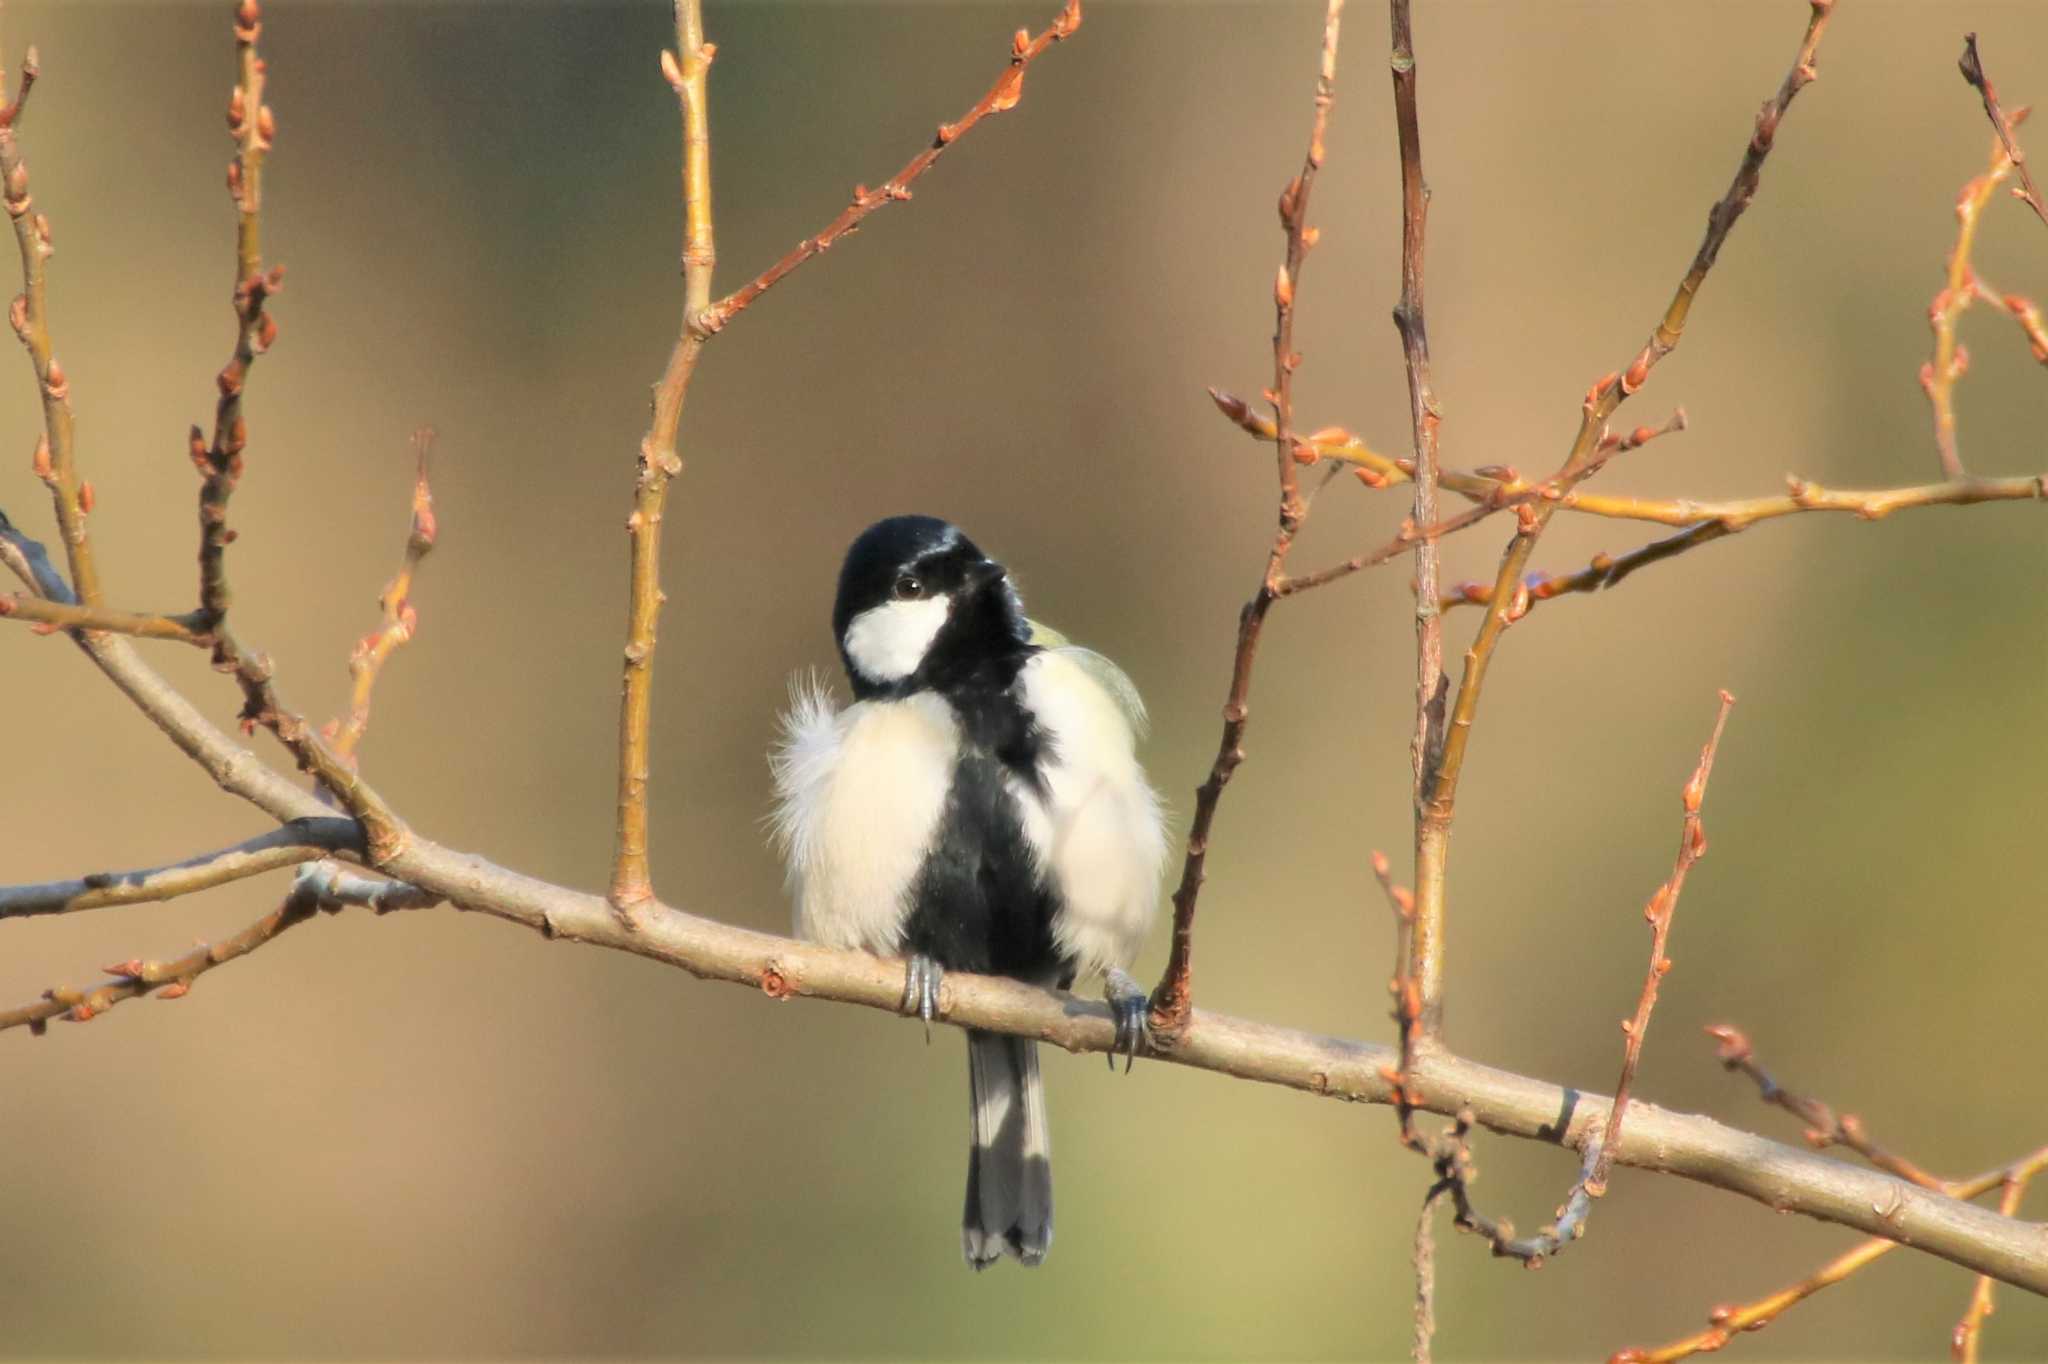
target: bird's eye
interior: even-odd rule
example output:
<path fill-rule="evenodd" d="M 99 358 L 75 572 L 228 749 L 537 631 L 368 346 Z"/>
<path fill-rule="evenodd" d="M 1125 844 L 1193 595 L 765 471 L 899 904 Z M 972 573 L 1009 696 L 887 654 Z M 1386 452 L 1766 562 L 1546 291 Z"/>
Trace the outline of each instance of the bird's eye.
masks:
<path fill-rule="evenodd" d="M 900 600 L 915 600 L 923 594 L 923 585 L 920 579 L 912 574 L 903 574 L 896 579 L 893 588 L 894 596 Z"/>

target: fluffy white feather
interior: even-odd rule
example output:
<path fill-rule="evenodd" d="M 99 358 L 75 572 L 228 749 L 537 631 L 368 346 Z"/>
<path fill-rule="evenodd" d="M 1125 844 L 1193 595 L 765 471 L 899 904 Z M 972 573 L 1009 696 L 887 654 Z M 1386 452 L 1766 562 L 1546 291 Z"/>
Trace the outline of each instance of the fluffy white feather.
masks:
<path fill-rule="evenodd" d="M 1075 959 L 1081 976 L 1129 966 L 1142 946 L 1157 906 L 1159 876 L 1167 851 L 1161 806 L 1137 761 L 1133 747 L 1143 714 L 1127 681 L 1120 689 L 1105 685 L 1100 671 L 1112 665 L 1089 651 L 1062 646 L 1033 655 L 1020 676 L 1023 699 L 1051 740 L 1044 797 L 1016 785 L 1025 813 L 1025 831 L 1060 892 L 1065 906 L 1053 925 L 1058 947 Z"/>
<path fill-rule="evenodd" d="M 959 731 L 950 705 L 934 694 L 922 693 L 902 700 L 856 703 L 841 711 L 815 676 L 795 682 L 781 740 L 770 760 L 777 797 L 772 826 L 785 854 L 797 935 L 828 945 L 892 954 L 900 950 L 907 894 L 936 832 L 952 776 Z"/>

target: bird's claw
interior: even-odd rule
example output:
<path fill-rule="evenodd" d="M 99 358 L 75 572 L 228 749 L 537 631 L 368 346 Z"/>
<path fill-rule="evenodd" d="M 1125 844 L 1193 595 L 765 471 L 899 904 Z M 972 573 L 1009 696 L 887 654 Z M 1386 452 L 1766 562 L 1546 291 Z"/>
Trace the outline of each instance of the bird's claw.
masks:
<path fill-rule="evenodd" d="M 1137 1051 L 1147 1043 L 1149 998 L 1136 980 L 1122 970 L 1113 969 L 1105 975 L 1105 995 L 1114 1020 L 1115 1032 L 1112 1047 L 1106 1058 L 1113 1072 L 1116 1054 L 1122 1053 L 1126 1060 L 1126 1073 L 1130 1072 Z"/>
<path fill-rule="evenodd" d="M 944 969 L 932 958 L 923 954 L 913 954 L 906 962 L 906 985 L 902 1005 L 903 1015 L 923 1018 L 928 1043 L 930 1038 L 930 1025 L 939 1014 L 939 995 Z"/>

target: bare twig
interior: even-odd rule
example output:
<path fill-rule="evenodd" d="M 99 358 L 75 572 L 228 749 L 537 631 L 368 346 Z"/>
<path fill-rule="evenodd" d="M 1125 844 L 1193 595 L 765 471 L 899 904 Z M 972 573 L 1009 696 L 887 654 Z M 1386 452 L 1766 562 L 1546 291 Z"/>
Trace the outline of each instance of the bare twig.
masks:
<path fill-rule="evenodd" d="M 1082 21 L 1081 0 L 1069 0 L 1059 15 L 1035 38 L 1021 28 L 1013 38 L 1009 67 L 958 121 L 940 124 L 930 145 L 907 162 L 892 178 L 873 188 L 857 184 L 850 203 L 823 230 L 803 240 L 766 271 L 709 307 L 698 323 L 707 332 L 715 332 L 799 266 L 833 246 L 840 239 L 857 231 L 867 217 L 888 203 L 912 198 L 911 186 L 958 140 L 989 115 L 1009 111 L 1020 102 L 1027 67 L 1050 47 L 1075 33 Z"/>
<path fill-rule="evenodd" d="M 1753 198 L 1781 119 L 1800 90 L 1815 78 L 1814 57 L 1832 10 L 1834 0 L 1810 0 L 1810 18 L 1792 66 L 1774 97 L 1765 102 L 1730 188 L 1709 213 L 1706 231 L 1689 270 L 1679 284 L 1658 326 L 1626 369 L 1595 382 L 1584 399 L 1579 433 L 1564 464 L 1566 493 L 1574 477 L 1596 456 L 1605 425 L 1617 407 L 1646 383 L 1651 369 L 1679 345 L 1692 303 L 1732 229 Z M 1528 560 L 1554 509 L 1551 503 L 1538 502 L 1507 548 L 1487 602 L 1487 613 L 1467 654 L 1445 742 L 1445 754 L 1428 794 L 1429 805 L 1449 817 L 1489 663 L 1506 629 L 1525 612 L 1533 593 L 1519 589 Z"/>
<path fill-rule="evenodd" d="M 1957 444 L 1954 387 L 1968 368 L 1969 352 L 1956 338 L 1961 315 L 1979 298 L 1990 301 L 2012 314 L 2037 348 L 2037 358 L 2048 358 L 2048 352 L 2041 348 L 2039 313 L 2024 297 L 2000 295 L 1977 275 L 1972 258 L 1975 237 L 1985 209 L 1995 189 L 2017 167 L 2006 147 L 2003 135 L 1992 142 L 1987 170 L 1964 185 L 1956 200 L 1957 239 L 1948 257 L 1944 285 L 1931 302 L 1928 317 L 1936 341 L 1933 356 L 1920 370 L 1919 380 L 1932 408 L 1938 452 L 1944 477 L 1952 481 L 1966 478 Z M 2011 115 L 2013 127 L 2027 116 L 2024 108 Z"/>
<path fill-rule="evenodd" d="M 1727 1025 L 1711 1025 L 1705 1030 L 1718 1041 L 1717 1056 L 1726 1070 L 1746 1075 L 1757 1087 L 1761 1101 L 1784 1109 L 1806 1124 L 1805 1140 L 1817 1150 L 1839 1145 L 1851 1149 L 1881 1169 L 1928 1189 L 1946 1189 L 1948 1184 L 1911 1161 L 1886 1151 L 1870 1138 L 1859 1117 L 1853 1114 L 1837 1114 L 1828 1104 L 1783 1088 L 1755 1059 L 1751 1041 L 1740 1029 Z"/>
<path fill-rule="evenodd" d="M 1610 1152 L 1618 1142 L 1644 1040 L 1663 977 L 1673 965 L 1666 951 L 1671 927 L 1687 875 L 1707 849 L 1700 813 L 1717 750 L 1734 697 L 1723 689 L 1715 723 L 1694 773 L 1682 791 L 1683 818 L 1679 846 L 1671 876 L 1661 885 L 1644 911 L 1652 931 L 1650 962 L 1634 1017 L 1622 1024 L 1625 1037 L 1624 1058 L 1598 1156 L 1584 1187 L 1595 1199 L 1604 1195 L 1612 1160 Z"/>
<path fill-rule="evenodd" d="M 0 593 L 0 618 L 13 618 L 55 631 L 60 629 L 108 631 L 143 638 L 166 639 L 206 648 L 212 641 L 203 631 L 203 623 L 195 613 L 178 615 L 130 612 L 49 599 L 32 594 Z"/>
<path fill-rule="evenodd" d="M 437 526 L 428 474 L 428 460 L 434 437 L 431 427 L 415 432 L 416 469 L 408 533 L 400 567 L 379 596 L 380 625 L 357 642 L 350 659 L 351 691 L 350 706 L 346 721 L 329 724 L 325 730 L 337 754 L 352 762 L 369 723 L 371 698 L 383 664 L 393 652 L 414 637 L 418 617 L 411 600 L 412 580 L 422 559 L 435 545 Z"/>
<path fill-rule="evenodd" d="M 1952 1356 L 1960 1364 L 1976 1364 L 1980 1356 L 1981 1338 L 1984 1321 L 1994 1312 L 1995 1280 L 1987 1276 L 1978 1275 L 1965 1314 L 1955 1329 L 1952 1339 Z M 2006 1217 L 2016 1217 L 2028 1186 L 2037 1168 L 2016 1168 L 2007 1172 L 2002 1182 L 1999 1214 Z"/>
<path fill-rule="evenodd" d="M 76 465 L 75 418 L 69 402 L 69 379 L 56 355 L 48 321 L 46 260 L 53 254 L 49 219 L 33 210 L 28 171 L 15 130 L 39 71 L 38 53 L 32 46 L 25 55 L 15 95 L 0 111 L 0 195 L 19 247 L 23 289 L 9 308 L 10 323 L 28 351 L 37 380 L 45 428 L 33 461 L 34 471 L 49 487 L 77 601 L 89 607 L 100 604 L 100 588 L 86 521 L 95 501 L 92 485 L 81 478 Z"/>
<path fill-rule="evenodd" d="M 1673 1364 L 1696 1354 L 1719 1351 L 1739 1336 L 1766 1328 L 1787 1310 L 1816 1293 L 1847 1278 L 1901 1246 L 1901 1242 L 1885 1235 L 1864 1241 L 1792 1285 L 1745 1304 L 1712 1308 L 1707 1329 L 1654 1349 L 1630 1348 L 1610 1356 L 1609 1364 Z M 1957 1199 L 1975 1198 L 1992 1189 L 2030 1178 L 2048 1165 L 2048 1147 L 2042 1147 L 2008 1166 L 1974 1178 L 1945 1186 L 1946 1192 Z"/>
<path fill-rule="evenodd" d="M 2044 224 L 2048 226 L 2048 204 L 2044 202 L 2027 168 L 2025 156 L 2012 132 L 2022 116 L 2018 111 L 2008 117 L 2002 111 L 1992 82 L 1983 67 L 1978 49 L 1976 32 L 1965 34 L 1965 43 L 1959 66 L 1963 79 L 1979 92 L 1986 111 L 2007 156 L 2021 177 L 2022 186 L 2014 190 L 2014 196 L 2027 203 Z"/>
<path fill-rule="evenodd" d="M 362 856 L 362 831 L 355 821 L 342 818 L 294 819 L 281 827 L 228 847 L 164 866 L 115 872 L 96 872 L 71 880 L 0 888 L 0 918 L 65 913 L 108 906 L 167 900 L 283 867 L 343 854 Z"/>
<path fill-rule="evenodd" d="M 1413 1270 L 1416 1282 L 1413 1322 L 1411 1358 L 1415 1364 L 1430 1364 L 1433 1354 L 1433 1338 L 1436 1327 L 1435 1312 L 1436 1250 L 1434 1232 L 1435 1205 L 1443 1195 L 1440 1189 L 1433 1187 L 1425 1195 L 1418 1214 L 1413 1244 Z"/>
<path fill-rule="evenodd" d="M 711 200 L 707 75 L 717 47 L 704 40 L 700 0 L 674 0 L 677 51 L 661 53 L 662 70 L 677 95 L 682 121 L 683 253 L 684 298 L 680 330 L 663 375 L 653 390 L 651 425 L 639 447 L 634 506 L 626 524 L 631 542 L 628 621 L 621 703 L 617 833 L 609 898 L 626 919 L 653 898 L 647 847 L 647 805 L 653 657 L 661 595 L 659 580 L 661 527 L 668 481 L 683 468 L 676 450 L 676 435 L 690 380 L 708 333 L 697 322 L 709 305 L 716 246 Z"/>
<path fill-rule="evenodd" d="M 1214 818 L 1223 792 L 1244 757 L 1243 742 L 1249 716 L 1249 692 L 1265 615 L 1283 590 L 1287 557 L 1308 511 L 1298 483 L 1297 443 L 1293 433 L 1292 378 L 1301 358 L 1292 345 L 1295 305 L 1302 267 L 1320 232 L 1306 223 L 1311 192 L 1325 156 L 1325 136 L 1335 91 L 1336 63 L 1344 0 L 1328 0 L 1310 133 L 1302 168 L 1281 192 L 1277 208 L 1287 247 L 1274 284 L 1273 384 L 1266 394 L 1274 409 L 1274 440 L 1279 492 L 1276 528 L 1259 586 L 1241 610 L 1219 745 L 1208 776 L 1198 790 L 1179 883 L 1173 895 L 1174 917 L 1169 959 L 1151 997 L 1150 1026 L 1158 1043 L 1170 1046 L 1192 1015 L 1192 932 Z"/>
<path fill-rule="evenodd" d="M 1966 478 L 1960 481 L 1880 490 L 1835 490 L 1792 477 L 1789 495 L 1716 503 L 1643 504 L 1645 510 L 1659 512 L 1640 519 L 1663 520 L 1666 506 L 1675 516 L 1684 510 L 1707 514 L 1676 535 L 1648 543 L 1622 556 L 1596 554 L 1583 569 L 1557 577 L 1533 572 L 1518 583 L 1529 607 L 1560 596 L 1597 591 L 1615 586 L 1640 569 L 1742 531 L 1759 522 L 1804 512 L 1845 512 L 1865 521 L 1878 521 L 1896 511 L 1923 507 L 1974 505 L 1991 501 L 2048 500 L 2048 474 L 1996 479 Z M 1491 604 L 1498 585 L 1467 582 L 1457 585 L 1443 596 L 1444 607 Z"/>
<path fill-rule="evenodd" d="M 0 1031 L 26 1025 L 34 1035 L 42 1035 L 51 1019 L 85 1023 L 124 1001 L 153 993 L 166 1001 L 184 996 L 198 977 L 221 965 L 247 955 L 322 910 L 334 910 L 352 904 L 367 906 L 379 914 L 395 910 L 426 907 L 440 902 L 440 896 L 404 884 L 349 873 L 328 863 L 302 871 L 279 906 L 232 936 L 167 961 L 135 958 L 103 968 L 111 978 L 89 987 L 53 987 L 34 1003 L 0 1012 Z"/>
<path fill-rule="evenodd" d="M 1414 810 L 1415 914 L 1409 938 L 1409 976 L 1418 997 L 1417 1027 L 1424 1041 L 1433 1039 L 1441 1026 L 1446 877 L 1451 808 L 1428 801 L 1444 745 L 1442 626 L 1438 596 L 1439 558 L 1436 542 L 1439 406 L 1432 383 L 1424 301 L 1424 267 L 1429 190 L 1422 169 L 1416 70 L 1409 0 L 1393 0 L 1389 7 L 1392 77 L 1402 188 L 1401 294 L 1393 316 L 1402 343 L 1409 390 L 1415 490 L 1409 524 L 1422 532 L 1416 555 L 1415 602 L 1417 653 L 1417 685 L 1411 755 Z"/>
<path fill-rule="evenodd" d="M 202 479 L 200 495 L 199 611 L 204 633 L 219 631 L 232 599 L 225 568 L 225 547 L 235 538 L 226 521 L 228 504 L 242 473 L 248 430 L 242 414 L 243 393 L 253 361 L 275 341 L 277 325 L 264 309 L 268 298 L 283 286 L 282 267 L 265 272 L 262 259 L 261 196 L 264 165 L 277 131 L 273 112 L 264 102 L 267 66 L 256 48 L 263 24 L 259 0 L 241 0 L 234 21 L 238 77 L 229 99 L 226 122 L 237 151 L 228 168 L 227 187 L 237 209 L 236 269 L 233 304 L 238 326 L 232 356 L 217 377 L 218 394 L 211 441 L 194 425 L 189 434 L 189 454 Z"/>

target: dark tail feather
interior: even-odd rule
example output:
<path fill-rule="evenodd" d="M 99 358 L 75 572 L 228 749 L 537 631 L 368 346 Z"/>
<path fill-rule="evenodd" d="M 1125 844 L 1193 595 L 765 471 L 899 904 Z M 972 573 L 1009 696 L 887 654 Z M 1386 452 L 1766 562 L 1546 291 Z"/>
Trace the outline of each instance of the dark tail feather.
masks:
<path fill-rule="evenodd" d="M 1052 1200 L 1048 1122 L 1035 1042 L 998 1034 L 970 1030 L 968 1040 L 970 1071 L 972 1144 L 970 1149 L 962 1237 L 965 1259 L 979 1271 L 1006 1253 L 1028 1266 L 1042 1262 L 1052 1240 Z"/>

